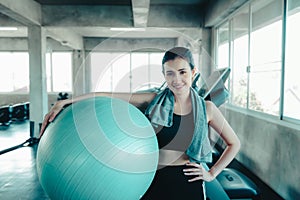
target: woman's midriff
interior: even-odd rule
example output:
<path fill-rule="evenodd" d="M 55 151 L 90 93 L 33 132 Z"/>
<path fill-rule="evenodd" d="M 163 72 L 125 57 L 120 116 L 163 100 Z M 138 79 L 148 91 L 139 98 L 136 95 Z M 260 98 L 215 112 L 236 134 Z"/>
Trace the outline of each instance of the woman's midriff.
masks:
<path fill-rule="evenodd" d="M 166 166 L 166 165 L 170 166 L 175 165 L 182 165 L 186 164 L 189 160 L 189 158 L 185 153 L 180 151 L 170 150 L 160 149 L 159 154 L 159 165 Z"/>

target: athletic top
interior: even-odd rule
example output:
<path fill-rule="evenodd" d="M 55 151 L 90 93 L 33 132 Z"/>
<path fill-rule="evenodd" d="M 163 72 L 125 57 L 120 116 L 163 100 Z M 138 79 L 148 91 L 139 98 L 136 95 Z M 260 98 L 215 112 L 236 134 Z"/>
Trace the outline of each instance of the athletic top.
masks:
<path fill-rule="evenodd" d="M 194 125 L 193 112 L 188 113 L 190 114 L 185 115 L 181 115 L 173 114 L 173 123 L 171 127 L 159 127 L 158 133 L 156 134 L 158 142 L 159 148 L 160 149 L 174 150 L 181 151 L 185 152 L 186 150 L 190 145 L 193 137 L 194 129 Z"/>
<path fill-rule="evenodd" d="M 191 162 L 203 163 L 212 162 L 212 149 L 208 135 L 208 125 L 206 111 L 206 103 L 204 99 L 191 87 L 191 95 L 192 110 L 193 110 L 192 114 L 194 121 L 194 130 L 193 137 L 191 141 L 190 146 L 186 149 L 185 153 L 189 158 Z M 175 98 L 172 92 L 168 87 L 158 93 L 148 106 L 145 112 L 145 116 L 147 116 L 151 124 L 158 134 L 157 129 L 164 126 L 169 127 L 173 125 L 173 118 Z"/>

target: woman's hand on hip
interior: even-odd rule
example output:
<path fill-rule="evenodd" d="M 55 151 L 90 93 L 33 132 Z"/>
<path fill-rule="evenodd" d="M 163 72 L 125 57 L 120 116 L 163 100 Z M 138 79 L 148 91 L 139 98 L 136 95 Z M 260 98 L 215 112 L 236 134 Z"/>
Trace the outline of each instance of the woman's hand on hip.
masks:
<path fill-rule="evenodd" d="M 208 182 L 212 181 L 215 177 L 207 171 L 206 170 L 201 164 L 196 163 L 192 162 L 187 162 L 189 163 L 185 163 L 187 164 L 185 165 L 189 167 L 183 170 L 185 176 L 192 176 L 190 177 L 192 178 L 187 181 L 191 182 L 199 180 L 203 180 Z"/>

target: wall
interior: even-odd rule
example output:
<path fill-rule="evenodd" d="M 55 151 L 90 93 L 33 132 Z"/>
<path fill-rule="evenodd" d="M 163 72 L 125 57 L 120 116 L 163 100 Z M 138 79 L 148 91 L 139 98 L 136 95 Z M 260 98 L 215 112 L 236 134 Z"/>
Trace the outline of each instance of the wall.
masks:
<path fill-rule="evenodd" d="M 237 160 L 259 177 L 274 190 L 285 199 L 292 200 L 299 198 L 300 194 L 300 172 L 299 168 L 300 164 L 299 154 L 300 150 L 300 125 L 296 125 L 291 123 L 285 122 L 265 116 L 256 116 L 252 113 L 244 113 L 238 110 L 227 107 L 222 109 L 224 114 L 229 122 L 240 138 L 242 146 L 240 152 L 237 156 Z"/>
<path fill-rule="evenodd" d="M 28 42 L 27 38 L 22 37 L 12 38 L 6 38 L 0 37 L 0 51 L 28 51 Z M 58 42 L 48 37 L 47 40 L 47 51 L 49 52 L 50 50 L 65 51 L 69 51 L 73 50 L 66 46 L 63 46 Z M 27 32 L 27 27 L 26 30 Z"/>
<path fill-rule="evenodd" d="M 13 94 L 1 93 L 0 96 L 0 107 L 6 105 L 11 105 L 19 103 L 29 102 L 29 94 Z M 48 104 L 49 108 L 57 101 L 58 93 L 51 93 L 53 94 L 48 94 Z M 71 98 L 71 95 L 70 96 Z"/>

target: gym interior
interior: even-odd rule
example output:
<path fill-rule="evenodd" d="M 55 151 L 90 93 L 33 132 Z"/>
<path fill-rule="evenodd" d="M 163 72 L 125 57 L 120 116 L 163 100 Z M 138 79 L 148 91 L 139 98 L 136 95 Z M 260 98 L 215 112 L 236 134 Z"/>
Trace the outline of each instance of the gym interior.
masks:
<path fill-rule="evenodd" d="M 165 51 L 175 46 L 183 46 L 189 48 L 193 53 L 200 77 L 196 83 L 220 109 L 227 120 L 237 134 L 241 142 L 241 149 L 236 157 L 208 188 L 208 199 L 233 199 L 294 200 L 300 198 L 300 161 L 299 157 L 300 145 L 300 85 L 297 68 L 299 64 L 298 53 L 300 49 L 300 2 L 292 0 L 111 0 L 0 0 L 0 150 L 0 199 L 50 199 L 40 183 L 36 167 L 36 156 L 39 143 L 39 133 L 44 117 L 55 102 L 88 93 L 101 91 L 112 92 L 131 92 L 148 91 L 162 87 L 161 59 Z M 224 149 L 224 144 L 213 130 L 209 130 L 214 150 L 215 161 Z"/>

